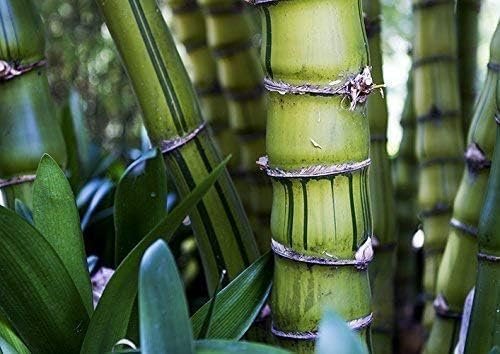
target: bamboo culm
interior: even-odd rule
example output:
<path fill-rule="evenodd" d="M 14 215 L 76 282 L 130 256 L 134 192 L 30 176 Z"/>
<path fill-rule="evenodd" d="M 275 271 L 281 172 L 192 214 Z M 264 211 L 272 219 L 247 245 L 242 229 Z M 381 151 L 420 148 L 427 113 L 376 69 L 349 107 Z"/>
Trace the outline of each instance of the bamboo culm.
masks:
<path fill-rule="evenodd" d="M 318 323 L 326 306 L 332 308 L 347 320 L 350 327 L 358 331 L 368 347 L 371 347 L 371 298 L 367 267 L 373 255 L 371 243 L 372 230 L 368 176 L 370 138 L 365 103 L 368 94 L 375 89 L 368 66 L 368 54 L 360 1 L 329 0 L 261 1 L 249 1 L 259 8 L 263 25 L 261 58 L 265 69 L 265 86 L 269 92 L 269 102 L 266 138 L 267 156 L 260 159 L 259 164 L 272 179 L 273 199 L 271 218 L 272 248 L 275 255 L 275 269 L 271 303 L 272 311 L 272 331 L 278 344 L 299 353 L 313 353 Z"/>
<path fill-rule="evenodd" d="M 66 162 L 66 150 L 62 133 L 57 120 L 55 107 L 51 97 L 45 67 L 45 42 L 44 27 L 33 3 L 29 0 L 1 0 L 0 5 L 0 164 L 0 188 L 6 198 L 7 206 L 14 207 L 15 198 L 19 199 L 29 206 L 31 205 L 31 188 L 39 161 L 44 153 L 49 153 L 62 167 Z"/>
<path fill-rule="evenodd" d="M 425 236 L 424 251 L 425 256 L 424 277 L 424 287 L 426 294 L 426 302 L 423 321 L 426 329 L 430 329 L 434 316 L 432 302 L 435 297 L 435 291 L 438 269 L 446 243 L 453 202 L 460 180 L 463 163 L 463 139 L 457 64 L 457 44 L 454 2 L 441 1 L 433 2 L 414 0 L 413 5 L 415 28 L 415 36 L 413 52 L 414 106 L 416 117 L 416 151 L 419 164 L 419 187 L 418 196 L 419 212 Z"/>
<path fill-rule="evenodd" d="M 387 122 L 388 114 L 386 101 L 382 94 L 370 95 L 367 104 L 367 112 L 370 128 L 370 152 L 371 164 L 369 176 L 370 198 L 373 221 L 373 234 L 372 238 L 375 255 L 374 259 L 369 268 L 374 318 L 372 328 L 372 338 L 374 354 L 393 353 L 393 340 L 395 319 L 394 304 L 394 289 L 396 237 L 395 208 L 390 163 L 386 148 L 387 140 Z M 363 1 L 365 17 L 365 27 L 367 35 L 370 53 L 370 62 L 372 69 L 372 77 L 375 83 L 383 83 L 382 64 L 382 54 L 380 46 L 381 25 L 380 20 L 381 12 L 379 0 Z"/>
<path fill-rule="evenodd" d="M 464 155 L 466 164 L 460 186 L 455 198 L 448 239 L 439 270 L 438 274 L 436 290 L 437 297 L 434 303 L 436 316 L 426 348 L 425 353 L 440 353 L 453 351 L 458 338 L 459 331 L 465 298 L 474 285 L 477 268 L 477 248 L 478 226 L 481 209 L 484 201 L 495 141 L 495 123 L 493 118 L 497 109 L 496 95 L 500 77 L 498 70 L 500 66 L 500 57 L 493 57 L 495 51 L 500 53 L 500 32 L 497 28 L 497 42 L 492 42 L 492 55 L 488 66 L 486 79 L 480 94 L 468 135 L 468 144 Z"/>
<path fill-rule="evenodd" d="M 179 56 L 168 28 L 154 0 L 109 0 L 97 1 L 126 68 L 143 113 L 145 125 L 152 143 L 160 148 L 164 154 L 167 169 L 173 180 L 181 197 L 193 190 L 222 159 L 214 143 L 210 130 L 206 129 L 194 90 Z M 227 270 L 230 279 L 234 278 L 237 274 L 255 260 L 259 253 L 251 228 L 236 191 L 226 171 L 190 215 L 210 291 L 215 289 L 222 271 Z"/>
<path fill-rule="evenodd" d="M 238 153 L 239 159 L 230 171 L 237 187 L 255 233 L 257 242 L 262 253 L 269 250 L 270 240 L 269 222 L 272 199 L 271 185 L 265 175 L 257 169 L 256 160 L 265 153 L 266 103 L 266 97 L 262 85 L 264 73 L 260 64 L 257 52 L 252 41 L 253 29 L 252 18 L 245 10 L 243 3 L 239 0 L 197 0 L 204 13 L 208 43 L 216 60 L 218 78 L 227 101 L 229 112 L 229 122 L 231 129 L 237 140 Z"/>

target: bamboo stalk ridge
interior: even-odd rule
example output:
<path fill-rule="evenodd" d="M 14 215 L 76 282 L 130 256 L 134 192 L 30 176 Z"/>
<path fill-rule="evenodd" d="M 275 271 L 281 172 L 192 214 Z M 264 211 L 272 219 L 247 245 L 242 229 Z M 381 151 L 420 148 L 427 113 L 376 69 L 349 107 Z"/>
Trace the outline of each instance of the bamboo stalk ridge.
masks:
<path fill-rule="evenodd" d="M 484 202 L 495 142 L 495 135 L 496 131 L 494 118 L 497 108 L 497 88 L 500 83 L 500 57 L 496 58 L 492 56 L 488 67 L 487 76 L 476 107 L 475 112 L 468 135 L 468 143 L 465 155 L 466 166 L 459 189 L 455 198 L 448 239 L 438 274 L 436 291 L 437 297 L 434 303 L 436 316 L 425 351 L 427 353 L 441 353 L 453 351 L 458 338 L 461 320 L 465 298 L 474 285 L 477 268 L 477 235 L 481 208 Z M 500 53 L 500 39 L 498 42 L 496 51 Z M 492 48 L 493 55 L 496 48 Z"/>
<path fill-rule="evenodd" d="M 253 29 L 252 18 L 245 10 L 243 2 L 239 0 L 197 0 L 204 13 L 208 43 L 216 60 L 218 78 L 227 101 L 229 112 L 229 122 L 232 132 L 237 138 L 237 144 L 240 158 L 230 171 L 234 180 L 254 230 L 259 247 L 262 252 L 269 250 L 270 238 L 269 221 L 272 199 L 272 194 L 270 182 L 257 168 L 255 161 L 265 153 L 266 103 L 266 99 L 262 85 L 263 73 L 256 50 L 252 42 Z"/>
<path fill-rule="evenodd" d="M 48 153 L 61 165 L 66 164 L 66 150 L 61 130 L 56 118 L 56 111 L 50 93 L 45 68 L 45 37 L 41 20 L 30 0 L 0 0 L 0 76 L 0 188 L 4 194 L 8 206 L 13 207 L 16 198 L 31 206 L 31 188 L 39 161 L 44 153 Z"/>
<path fill-rule="evenodd" d="M 396 316 L 398 352 L 403 353 L 410 353 L 416 342 L 413 331 L 414 327 L 414 313 L 417 296 L 417 289 L 416 268 L 417 264 L 416 255 L 412 245 L 412 238 L 418 227 L 416 198 L 418 185 L 418 169 L 415 151 L 415 117 L 413 107 L 413 85 L 412 74 L 410 70 L 407 87 L 407 95 L 400 122 L 403 129 L 402 140 L 396 157 L 393 162 L 393 175 L 396 203 L 396 215 L 398 235 L 396 278 L 395 283 L 395 296 Z"/>
<path fill-rule="evenodd" d="M 458 59 L 460 70 L 459 80 L 460 84 L 460 93 L 463 116 L 462 114 L 464 124 L 463 129 L 464 134 L 467 134 L 474 112 L 474 107 L 476 96 L 476 87 L 477 57 L 478 35 L 478 21 L 481 4 L 481 0 L 456 0 L 457 10 L 458 50 Z"/>
<path fill-rule="evenodd" d="M 126 68 L 144 115 L 144 122 L 152 143 L 160 148 L 164 154 L 167 169 L 182 197 L 194 189 L 221 160 L 220 154 L 215 146 L 210 130 L 205 128 L 195 92 L 179 56 L 170 33 L 154 0 L 130 0 L 126 2 L 119 0 L 98 1 L 98 4 Z M 231 279 L 252 262 L 259 254 L 249 223 L 234 187 L 226 171 L 190 215 L 210 291 L 215 289 L 221 272 L 225 269 Z"/>
<path fill-rule="evenodd" d="M 271 217 L 272 249 L 275 255 L 275 265 L 272 298 L 272 331 L 278 344 L 299 353 L 313 353 L 318 324 L 324 309 L 331 307 L 347 320 L 349 326 L 359 332 L 367 346 L 371 347 L 370 324 L 372 320 L 370 287 L 367 267 L 373 256 L 371 241 L 372 229 L 368 182 L 370 136 L 365 104 L 368 94 L 376 89 L 368 67 L 368 54 L 360 1 L 319 0 L 268 1 L 255 0 L 250 2 L 260 9 L 263 27 L 261 58 L 265 68 L 265 86 L 269 93 L 269 103 L 266 142 L 268 155 L 260 159 L 259 164 L 271 178 L 273 187 L 273 201 Z"/>
<path fill-rule="evenodd" d="M 367 104 L 367 112 L 370 128 L 370 157 L 372 161 L 369 174 L 370 198 L 373 222 L 373 232 L 372 239 L 375 255 L 374 259 L 369 269 L 374 317 L 374 321 L 371 327 L 374 353 L 393 353 L 393 339 L 395 322 L 394 299 L 394 281 L 396 261 L 396 228 L 394 192 L 392 184 L 390 163 L 386 148 L 387 140 L 387 121 L 388 117 L 387 104 L 383 95 L 370 95 Z M 380 20 L 381 12 L 379 0 L 370 0 L 362 2 L 365 15 L 365 27 L 368 40 L 373 80 L 378 83 L 383 83 L 381 41 L 381 27 Z"/>
<path fill-rule="evenodd" d="M 432 304 L 435 294 L 438 269 L 446 243 L 453 202 L 460 180 L 463 163 L 462 154 L 464 150 L 457 65 L 457 37 L 453 1 L 429 1 L 413 0 L 415 31 L 415 39 L 413 56 L 414 106 L 416 117 L 416 151 L 419 164 L 419 182 L 418 203 L 425 237 L 424 252 L 425 256 L 424 277 L 424 286 L 427 302 L 424 311 L 424 326 L 429 329 L 435 315 Z"/>

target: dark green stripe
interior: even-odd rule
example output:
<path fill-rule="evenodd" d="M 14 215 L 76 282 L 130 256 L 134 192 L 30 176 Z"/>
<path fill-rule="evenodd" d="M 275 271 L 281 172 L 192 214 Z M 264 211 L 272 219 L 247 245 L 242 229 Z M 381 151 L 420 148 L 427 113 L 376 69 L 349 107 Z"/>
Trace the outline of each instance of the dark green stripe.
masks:
<path fill-rule="evenodd" d="M 227 269 L 221 249 L 215 231 L 203 200 L 201 200 L 198 204 L 196 208 L 200 216 L 203 221 L 203 226 L 206 232 L 217 266 L 218 274 L 220 274 L 223 270 Z M 174 158 L 190 190 L 194 190 L 196 188 L 196 184 L 192 177 L 191 173 L 183 157 L 177 150 L 173 150 L 170 155 Z"/>
<path fill-rule="evenodd" d="M 460 321 L 455 319 L 452 319 L 453 323 L 453 330 L 450 343 L 448 352 L 449 354 L 453 354 L 455 350 L 456 344 L 458 340 L 457 336 L 459 332 L 458 332 Z"/>
<path fill-rule="evenodd" d="M 352 240 L 352 250 L 355 251 L 357 250 L 357 224 L 355 207 L 354 203 L 353 182 L 353 177 L 352 173 L 348 173 L 347 175 L 349 184 L 349 195 L 351 214 L 352 227 L 353 231 Z"/>
<path fill-rule="evenodd" d="M 273 73 L 271 63 L 272 40 L 272 39 L 271 17 L 269 11 L 266 7 L 262 7 L 265 17 L 266 31 L 266 35 L 265 58 L 265 65 L 267 73 L 270 78 L 273 78 Z"/>
<path fill-rule="evenodd" d="M 308 215 L 307 192 L 307 179 L 301 179 L 302 190 L 303 194 L 303 246 L 306 251 L 308 247 L 307 245 L 307 241 Z"/>
<path fill-rule="evenodd" d="M 291 247 L 292 247 L 293 236 L 292 235 L 293 229 L 294 199 L 293 195 L 292 182 L 286 179 L 284 181 L 287 190 L 289 210 L 288 209 L 287 222 L 287 235 L 290 248 Z"/>
<path fill-rule="evenodd" d="M 359 184 L 360 189 L 361 203 L 362 209 L 363 229 L 363 235 L 366 235 L 368 230 L 367 225 L 367 221 L 366 223 L 367 218 L 366 201 L 366 197 L 364 193 L 363 183 L 365 182 L 364 173 L 364 171 L 361 171 L 360 174 L 360 186 Z"/>
<path fill-rule="evenodd" d="M 371 326 L 368 326 L 366 329 L 366 343 L 368 350 L 369 353 L 371 354 L 372 352 L 372 345 L 371 330 Z"/>
<path fill-rule="evenodd" d="M 368 186 L 369 167 L 368 169 L 368 167 L 364 169 L 364 174 L 365 176 L 363 184 L 364 184 L 364 187 L 366 199 L 367 214 L 368 220 L 368 236 L 371 236 L 373 232 L 372 216 L 371 211 L 371 205 L 369 197 Z"/>
<path fill-rule="evenodd" d="M 214 185 L 218 195 L 223 207 L 225 213 L 231 226 L 232 232 L 236 240 L 238 246 L 239 252 L 246 267 L 250 265 L 249 259 L 246 251 L 238 225 L 234 216 L 233 211 L 229 205 L 223 190 L 218 180 Z M 206 169 L 209 174 L 213 169 L 198 136 L 194 139 L 198 152 L 202 159 Z"/>
<path fill-rule="evenodd" d="M 184 133 L 188 131 L 183 112 L 174 88 L 162 59 L 161 54 L 154 38 L 139 0 L 129 0 L 130 5 L 143 39 L 157 76 L 163 91 L 167 105 L 172 116 L 178 135 L 184 135 Z"/>

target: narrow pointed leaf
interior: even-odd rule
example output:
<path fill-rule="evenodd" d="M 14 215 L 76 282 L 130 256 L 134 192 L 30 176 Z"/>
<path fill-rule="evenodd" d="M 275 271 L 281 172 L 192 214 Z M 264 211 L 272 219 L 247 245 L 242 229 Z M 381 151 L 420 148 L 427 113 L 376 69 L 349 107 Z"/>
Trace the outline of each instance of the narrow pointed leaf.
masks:
<path fill-rule="evenodd" d="M 130 165 L 120 180 L 115 193 L 115 219 L 114 217 L 116 234 L 115 243 L 115 259 L 117 266 L 136 245 L 162 218 L 166 213 L 167 177 L 164 162 L 161 153 L 157 150 L 151 150 Z"/>
<path fill-rule="evenodd" d="M 87 268 L 86 257 L 80 225 L 79 216 L 74 197 L 71 187 L 63 172 L 55 161 L 48 155 L 44 155 L 41 160 L 37 172 L 37 177 L 33 186 L 33 218 L 35 226 L 50 244 L 59 256 L 73 280 L 80 294 L 89 314 L 93 311 L 91 283 Z"/>
<path fill-rule="evenodd" d="M 207 311 L 205 319 L 198 335 L 198 339 L 203 339 L 207 338 L 207 335 L 210 328 L 211 322 L 212 324 L 213 314 L 217 297 L 218 294 L 223 283 L 226 273 L 225 269 L 221 274 L 218 285 L 214 292 L 214 294 L 212 298 L 209 303 L 208 311 Z"/>
<path fill-rule="evenodd" d="M 84 185 L 79 192 L 76 198 L 76 202 L 78 209 L 79 209 L 86 205 L 98 189 L 105 180 L 106 179 L 97 178 L 93 178 Z"/>
<path fill-rule="evenodd" d="M 228 353 L 249 354 L 286 354 L 290 352 L 283 349 L 261 344 L 241 341 L 215 340 L 198 340 L 196 343 L 196 354 L 224 354 Z"/>
<path fill-rule="evenodd" d="M 158 240 L 146 251 L 141 263 L 139 277 L 139 314 L 141 351 L 143 354 L 170 353 L 194 353 L 194 344 L 186 299 L 182 282 L 177 269 L 174 257 L 166 244 L 163 240 Z"/>
<path fill-rule="evenodd" d="M 0 250 L 0 310 L 4 314 L 27 347 L 34 353 L 78 353 L 89 321 L 89 317 L 79 292 L 63 263 L 48 241 L 26 221 L 10 210 L 0 207 L 0 238 L 3 242 Z"/>
<path fill-rule="evenodd" d="M 272 270 L 272 258 L 269 252 L 257 260 L 239 275 L 227 286 L 219 293 L 216 299 L 210 327 L 206 338 L 232 339 L 238 340 L 243 336 L 258 315 L 267 298 L 270 290 L 273 273 Z M 196 338 L 199 338 L 203 325 L 210 307 L 210 301 L 199 309 L 192 317 L 193 332 Z"/>
<path fill-rule="evenodd" d="M 33 225 L 34 224 L 33 220 L 33 216 L 31 211 L 27 205 L 25 204 L 20 200 L 16 198 L 15 201 L 15 209 L 16 213 L 22 217 L 31 224 Z"/>
<path fill-rule="evenodd" d="M 350 329 L 342 318 L 331 310 L 327 310 L 320 324 L 319 331 L 319 338 L 317 342 L 316 353 L 319 354 L 369 354 L 366 348 L 362 343 L 358 336 Z"/>
<path fill-rule="evenodd" d="M 168 242 L 189 211 L 196 205 L 215 182 L 223 170 L 229 159 L 228 157 L 169 214 L 162 219 L 127 256 L 120 265 L 108 284 L 100 300 L 92 318 L 80 353 L 91 354 L 100 354 L 110 350 L 117 341 L 124 337 L 127 331 L 129 320 L 137 294 L 138 274 L 140 259 L 147 248 L 155 241 L 160 238 Z"/>

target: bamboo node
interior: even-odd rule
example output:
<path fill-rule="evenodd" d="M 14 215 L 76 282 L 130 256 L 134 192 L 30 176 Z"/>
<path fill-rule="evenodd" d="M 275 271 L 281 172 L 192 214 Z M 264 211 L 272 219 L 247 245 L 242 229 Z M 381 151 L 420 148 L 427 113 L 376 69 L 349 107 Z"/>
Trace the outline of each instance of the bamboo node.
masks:
<path fill-rule="evenodd" d="M 285 170 L 275 167 L 270 167 L 268 156 L 262 156 L 256 163 L 260 169 L 266 172 L 268 176 L 278 178 L 304 178 L 339 175 L 350 173 L 367 168 L 371 163 L 371 159 L 369 158 L 363 161 L 357 162 L 348 162 L 339 164 L 323 165 L 313 165 L 299 169 L 289 170 Z"/>
<path fill-rule="evenodd" d="M 474 226 L 464 223 L 459 220 L 453 217 L 450 221 L 450 225 L 455 228 L 462 231 L 471 236 L 476 237 L 477 237 L 478 233 L 478 228 Z"/>
<path fill-rule="evenodd" d="M 500 64 L 498 63 L 493 62 L 489 62 L 487 65 L 487 68 L 495 72 L 500 72 Z"/>
<path fill-rule="evenodd" d="M 316 85 L 310 84 L 294 85 L 281 81 L 275 81 L 267 77 L 264 80 L 264 85 L 266 89 L 272 92 L 276 92 L 282 95 L 288 94 L 337 95 L 342 96 L 342 102 L 345 98 L 350 100 L 349 110 L 354 110 L 357 104 L 363 104 L 367 99 L 369 94 L 376 90 L 384 88 L 386 84 L 374 84 L 371 74 L 371 69 L 368 65 L 358 74 L 349 76 L 345 81 L 339 80 L 333 81 L 326 85 Z"/>
<path fill-rule="evenodd" d="M 34 175 L 25 175 L 17 176 L 7 179 L 0 179 L 0 189 L 3 188 L 7 187 L 24 183 L 32 182 L 36 179 L 36 175 L 32 174 Z"/>
<path fill-rule="evenodd" d="M 484 152 L 477 143 L 473 142 L 467 147 L 464 155 L 467 167 L 469 171 L 472 175 L 476 175 L 479 172 L 484 169 L 489 169 L 491 166 L 491 160 L 488 159 Z"/>
<path fill-rule="evenodd" d="M 0 81 L 6 81 L 14 78 L 21 75 L 34 69 L 46 65 L 46 60 L 42 60 L 38 62 L 31 64 L 23 66 L 14 64 L 10 64 L 8 61 L 0 60 Z"/>
<path fill-rule="evenodd" d="M 477 256 L 479 260 L 484 260 L 490 262 L 497 263 L 495 262 L 500 262 L 500 257 L 498 256 L 493 255 L 480 252 L 479 252 Z"/>
<path fill-rule="evenodd" d="M 206 125 L 206 122 L 204 122 L 201 124 L 191 132 L 182 137 L 178 137 L 170 140 L 165 140 L 160 143 L 160 149 L 162 154 L 164 155 L 181 147 L 189 142 L 195 138 L 201 131 L 205 129 Z"/>
<path fill-rule="evenodd" d="M 440 317 L 447 318 L 459 319 L 462 317 L 462 313 L 451 310 L 444 295 L 440 293 L 435 299 L 433 302 L 433 306 L 435 310 L 436 315 Z"/>

